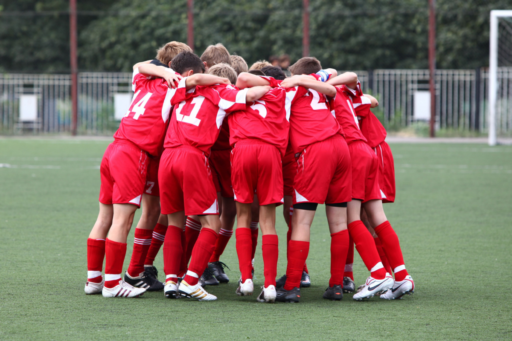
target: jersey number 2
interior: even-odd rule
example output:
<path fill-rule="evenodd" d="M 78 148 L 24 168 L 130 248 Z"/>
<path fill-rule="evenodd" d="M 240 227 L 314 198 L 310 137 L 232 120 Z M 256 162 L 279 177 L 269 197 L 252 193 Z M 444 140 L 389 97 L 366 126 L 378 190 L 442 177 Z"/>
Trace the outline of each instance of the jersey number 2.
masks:
<path fill-rule="evenodd" d="M 320 97 L 319 93 L 315 90 L 309 89 L 313 96 L 313 98 L 311 102 L 311 106 L 313 110 L 318 110 L 327 109 L 326 103 L 320 103 Z"/>

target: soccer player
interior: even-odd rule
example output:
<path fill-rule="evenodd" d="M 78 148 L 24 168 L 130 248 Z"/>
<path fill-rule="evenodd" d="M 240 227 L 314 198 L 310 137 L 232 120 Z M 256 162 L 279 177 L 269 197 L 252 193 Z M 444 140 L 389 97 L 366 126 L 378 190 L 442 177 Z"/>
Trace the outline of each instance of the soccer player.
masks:
<path fill-rule="evenodd" d="M 278 289 L 276 300 L 283 302 L 300 302 L 300 283 L 303 270 L 309 251 L 310 229 L 318 204 L 326 203 L 326 211 L 331 237 L 331 278 L 323 298 L 339 301 L 342 297 L 343 268 L 348 248 L 348 235 L 346 223 L 346 203 L 350 200 L 351 194 L 350 182 L 351 178 L 350 157 L 346 144 L 340 133 L 340 125 L 331 113 L 326 96 L 332 97 L 336 96 L 336 89 L 332 86 L 305 75 L 315 74 L 322 69 L 319 61 L 312 57 L 303 57 L 289 68 L 294 76 L 283 81 L 280 86 L 296 88 L 290 102 L 291 107 L 290 126 L 290 140 L 298 165 L 294 181 L 292 229 L 291 239 L 288 245 L 288 260 L 285 285 Z"/>
<path fill-rule="evenodd" d="M 253 63 L 249 69 L 250 71 L 255 70 L 260 70 L 265 67 L 270 66 L 272 66 L 272 64 L 265 60 L 260 60 L 254 63 Z"/>
<path fill-rule="evenodd" d="M 147 171 L 146 184 L 144 193 L 142 197 L 142 211 L 140 219 L 135 230 L 134 242 L 132 255 L 128 269 L 125 274 L 124 280 L 131 285 L 144 288 L 148 291 L 158 291 L 164 289 L 164 284 L 157 280 L 158 270 L 153 266 L 153 262 L 163 242 L 167 225 L 167 217 L 160 214 L 160 206 L 158 176 L 158 171 L 160 156 L 163 149 L 163 138 L 162 140 L 158 155 L 151 157 Z M 157 52 L 156 59 L 150 63 L 166 67 L 170 67 L 173 58 L 183 51 L 192 52 L 191 48 L 187 45 L 180 42 L 172 41 L 161 47 Z M 170 110 L 170 106 L 165 106 L 165 110 Z"/>
<path fill-rule="evenodd" d="M 241 74 L 243 72 L 248 72 L 248 66 L 246 62 L 243 57 L 236 55 L 230 55 L 230 64 L 235 71 L 236 71 L 237 75 Z"/>
<path fill-rule="evenodd" d="M 96 222 L 89 236 L 87 245 L 88 263 L 88 278 L 85 288 L 86 294 L 97 294 L 102 293 L 104 297 L 137 297 L 143 294 L 147 289 L 134 287 L 120 279 L 127 246 L 126 242 L 136 209 L 140 206 L 146 180 L 146 174 L 150 156 L 158 156 L 170 112 L 170 105 L 165 104 L 166 96 L 174 91 L 170 89 L 180 77 L 166 70 L 164 79 L 149 78 L 139 72 L 139 68 L 150 67 L 159 67 L 145 63 L 135 64 L 133 84 L 135 93 L 129 109 L 114 137 L 114 142 L 109 145 L 103 157 L 100 168 L 101 178 L 100 197 L 100 211 Z M 105 279 L 101 275 L 104 255 L 106 256 Z"/>
<path fill-rule="evenodd" d="M 172 97 L 171 102 L 175 107 L 166 137 L 159 173 L 162 213 L 167 214 L 169 225 L 164 244 L 164 269 L 166 276 L 165 295 L 170 298 L 175 298 L 179 295 L 205 301 L 216 300 L 216 296 L 207 293 L 199 283 L 199 277 L 204 271 L 213 252 L 221 224 L 218 215 L 218 207 L 216 191 L 212 180 L 208 158 L 211 148 L 217 139 L 225 116 L 231 112 L 244 109 L 247 101 L 254 101 L 260 98 L 268 91 L 270 87 L 257 87 L 240 91 L 229 85 L 229 80 L 211 75 L 193 75 L 202 71 L 202 62 L 195 54 L 188 54 L 182 61 L 188 71 L 183 74 L 185 76 L 192 75 L 181 80 L 176 91 Z M 193 215 L 198 216 L 201 226 L 201 231 L 192 251 L 191 261 L 185 276 L 178 287 L 178 272 L 181 266 L 183 229 L 185 225 L 185 215 L 189 216 Z M 170 67 L 176 70 L 175 63 L 179 56 L 177 56 Z M 229 66 L 218 65 L 213 67 L 229 68 L 234 72 Z"/>

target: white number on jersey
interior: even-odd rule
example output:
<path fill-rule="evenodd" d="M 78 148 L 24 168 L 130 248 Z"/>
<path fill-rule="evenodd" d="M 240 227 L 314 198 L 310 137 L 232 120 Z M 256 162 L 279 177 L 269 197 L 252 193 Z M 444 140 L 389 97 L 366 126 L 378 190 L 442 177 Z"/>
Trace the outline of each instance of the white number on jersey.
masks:
<path fill-rule="evenodd" d="M 259 115 L 263 117 L 264 119 L 267 115 L 267 110 L 265 106 L 264 107 L 265 103 L 264 101 L 256 100 L 257 104 L 250 106 L 251 109 L 258 111 Z"/>
<path fill-rule="evenodd" d="M 203 102 L 206 98 L 202 96 L 198 96 L 193 99 L 191 103 L 195 105 L 194 106 L 190 114 L 191 115 L 186 116 L 182 114 L 181 115 L 181 111 L 186 102 L 185 101 L 181 102 L 177 109 L 176 110 L 176 117 L 177 121 L 192 124 L 198 127 L 201 121 L 201 120 L 197 118 L 197 115 Z"/>
<path fill-rule="evenodd" d="M 313 110 L 318 110 L 327 109 L 327 107 L 325 103 L 320 103 L 320 97 L 319 93 L 315 90 L 311 89 L 309 89 L 309 92 L 311 92 L 313 96 L 312 103 L 311 101 L 311 106 Z"/>
<path fill-rule="evenodd" d="M 131 112 L 135 112 L 133 119 L 138 120 L 139 117 L 144 114 L 144 113 L 146 109 L 144 108 L 147 103 L 152 95 L 152 93 L 148 93 L 138 102 L 134 105 L 133 104 L 135 100 L 139 94 L 141 90 L 139 90 L 134 96 L 132 102 L 130 106 L 131 110 L 130 109 L 124 117 L 128 117 Z"/>
<path fill-rule="evenodd" d="M 347 103 L 351 111 L 355 122 L 357 127 L 359 128 L 357 129 L 360 129 L 358 120 L 353 109 L 353 103 L 349 100 L 347 98 Z"/>

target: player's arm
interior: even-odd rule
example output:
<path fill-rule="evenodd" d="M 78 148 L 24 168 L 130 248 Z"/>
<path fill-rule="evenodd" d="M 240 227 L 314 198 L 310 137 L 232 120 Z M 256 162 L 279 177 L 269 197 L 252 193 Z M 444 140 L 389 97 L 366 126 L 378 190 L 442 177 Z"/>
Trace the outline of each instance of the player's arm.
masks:
<path fill-rule="evenodd" d="M 246 97 L 246 102 L 253 102 L 259 99 L 265 95 L 271 88 L 271 87 L 267 85 L 265 86 L 255 86 L 247 90 Z"/>
<path fill-rule="evenodd" d="M 181 75 L 177 74 L 173 71 L 171 69 L 156 65 L 147 63 L 144 63 L 138 67 L 140 73 L 145 75 L 158 77 L 164 79 L 167 83 L 170 88 L 175 88 L 179 82 L 182 78 Z"/>
<path fill-rule="evenodd" d="M 238 76 L 236 85 L 239 89 L 243 89 L 252 87 L 257 86 L 265 86 L 270 85 L 270 82 L 264 78 L 251 74 L 247 72 L 243 72 Z"/>
<path fill-rule="evenodd" d="M 368 94 L 364 94 L 363 96 L 367 98 L 371 101 L 371 108 L 373 108 L 379 106 L 379 104 L 378 100 L 374 97 Z"/>
<path fill-rule="evenodd" d="M 135 70 L 141 66 L 142 65 L 151 63 L 152 60 L 148 60 L 146 61 L 140 62 L 135 64 L 134 66 L 133 64 L 133 70 Z"/>
<path fill-rule="evenodd" d="M 338 85 L 345 85 L 350 88 L 355 89 L 357 86 L 358 81 L 358 77 L 356 73 L 352 72 L 346 72 L 338 76 L 334 77 L 327 81 L 327 83 L 335 86 Z"/>
<path fill-rule="evenodd" d="M 194 88 L 192 87 L 199 86 L 206 86 L 218 84 L 229 84 L 229 80 L 226 78 L 224 78 L 208 74 L 193 74 L 193 75 L 186 78 L 185 81 L 185 85 L 187 89 Z"/>
<path fill-rule="evenodd" d="M 330 97 L 335 97 L 336 93 L 336 89 L 332 85 L 318 81 L 314 77 L 305 75 L 299 75 L 297 76 L 290 77 L 284 80 L 281 84 L 282 87 L 291 87 L 300 86 L 311 89 L 315 90 L 320 93 L 321 93 Z"/>

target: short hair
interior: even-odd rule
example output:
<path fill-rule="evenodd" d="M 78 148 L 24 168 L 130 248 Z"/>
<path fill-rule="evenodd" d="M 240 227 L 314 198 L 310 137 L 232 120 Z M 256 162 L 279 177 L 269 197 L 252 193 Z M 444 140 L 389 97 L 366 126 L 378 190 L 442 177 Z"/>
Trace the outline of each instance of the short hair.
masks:
<path fill-rule="evenodd" d="M 264 67 L 269 66 L 273 66 L 268 61 L 264 60 L 260 60 L 252 64 L 252 65 L 249 70 L 260 70 Z"/>
<path fill-rule="evenodd" d="M 273 77 L 274 78 L 278 80 L 283 80 L 287 77 L 286 76 L 280 67 L 268 66 L 261 69 L 261 71 L 267 76 Z"/>
<path fill-rule="evenodd" d="M 231 65 L 238 75 L 243 72 L 248 72 L 248 66 L 245 60 L 241 56 L 235 55 L 231 55 L 230 57 Z"/>
<path fill-rule="evenodd" d="M 308 75 L 314 73 L 316 73 L 322 69 L 322 68 L 321 64 L 319 60 L 313 57 L 304 57 L 300 59 L 295 63 L 289 67 L 289 71 L 294 75 L 304 75 L 302 74 Z"/>
<path fill-rule="evenodd" d="M 173 59 L 171 63 L 171 67 L 176 73 L 182 74 L 192 69 L 194 73 L 204 73 L 205 69 L 204 65 L 198 56 L 191 52 L 182 52 Z"/>
<path fill-rule="evenodd" d="M 273 55 L 269 57 L 269 62 L 272 63 L 275 61 L 278 61 L 279 63 L 279 57 L 275 55 Z"/>
<path fill-rule="evenodd" d="M 279 57 L 279 62 L 281 63 L 286 61 L 290 62 L 290 58 L 289 55 L 285 54 Z"/>
<path fill-rule="evenodd" d="M 254 70 L 249 70 L 249 72 L 248 73 L 259 76 L 265 76 L 265 73 L 258 69 L 252 69 Z"/>
<path fill-rule="evenodd" d="M 228 64 L 224 63 L 220 63 L 213 66 L 209 68 L 207 73 L 210 74 L 220 77 L 229 79 L 229 80 L 232 84 L 236 84 L 237 80 L 237 74 L 235 70 Z"/>
<path fill-rule="evenodd" d="M 169 64 L 176 56 L 182 52 L 192 52 L 192 50 L 187 44 L 175 41 L 171 41 L 158 49 L 156 57 L 159 61 L 169 67 Z"/>
<path fill-rule="evenodd" d="M 211 67 L 217 64 L 224 63 L 230 65 L 231 61 L 230 60 L 230 55 L 226 47 L 220 43 L 208 46 L 201 56 L 201 61 L 206 62 L 207 66 Z"/>

